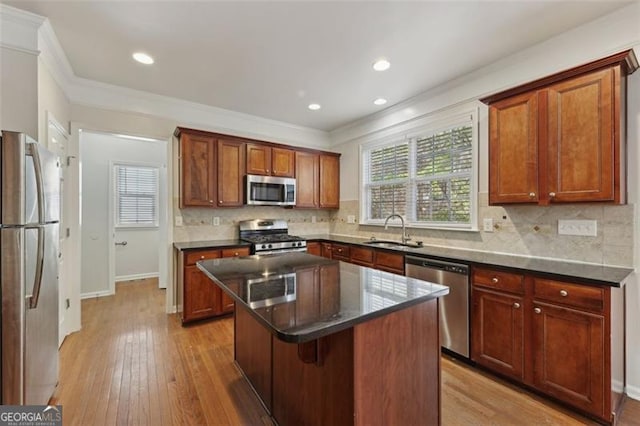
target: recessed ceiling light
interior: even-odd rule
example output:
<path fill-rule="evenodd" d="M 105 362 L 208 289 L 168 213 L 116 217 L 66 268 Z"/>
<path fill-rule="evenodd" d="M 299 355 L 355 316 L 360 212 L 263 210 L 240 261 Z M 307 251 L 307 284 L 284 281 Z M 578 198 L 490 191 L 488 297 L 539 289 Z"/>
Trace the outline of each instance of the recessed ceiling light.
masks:
<path fill-rule="evenodd" d="M 321 109 L 321 105 L 316 103 L 312 103 L 308 105 L 308 108 L 311 110 L 317 110 Z"/>
<path fill-rule="evenodd" d="M 390 68 L 390 63 L 388 60 L 384 59 L 378 59 L 373 65 L 373 69 L 377 71 L 384 71 Z"/>
<path fill-rule="evenodd" d="M 383 98 L 376 98 L 373 103 L 378 106 L 383 105 L 387 103 L 387 100 Z"/>
<path fill-rule="evenodd" d="M 147 65 L 153 64 L 154 63 L 154 59 L 149 55 L 145 53 L 139 52 L 137 52 L 132 55 L 133 59 L 140 63 Z"/>

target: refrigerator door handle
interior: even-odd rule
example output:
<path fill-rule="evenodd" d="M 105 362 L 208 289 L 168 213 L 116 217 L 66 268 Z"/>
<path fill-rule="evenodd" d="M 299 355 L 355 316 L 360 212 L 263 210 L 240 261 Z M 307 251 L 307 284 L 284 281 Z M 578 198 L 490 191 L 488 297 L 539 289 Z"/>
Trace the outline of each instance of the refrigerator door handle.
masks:
<path fill-rule="evenodd" d="M 38 234 L 37 249 L 36 268 L 33 286 L 31 295 L 27 296 L 29 309 L 37 309 L 42 281 L 44 263 L 45 237 L 45 231 L 44 226 L 41 225 L 37 226 Z"/>
<path fill-rule="evenodd" d="M 45 200 L 43 175 L 40 154 L 37 148 L 37 144 L 33 143 L 28 144 L 29 150 L 29 154 L 32 156 L 34 164 L 34 170 L 36 181 L 36 187 L 39 219 L 39 223 L 43 223 L 45 220 Z"/>

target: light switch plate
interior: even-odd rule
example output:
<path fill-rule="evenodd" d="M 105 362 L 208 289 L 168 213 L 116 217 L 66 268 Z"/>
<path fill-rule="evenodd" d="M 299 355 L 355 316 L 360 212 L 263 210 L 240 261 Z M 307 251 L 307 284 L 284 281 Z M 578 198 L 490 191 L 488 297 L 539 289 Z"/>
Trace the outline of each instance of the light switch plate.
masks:
<path fill-rule="evenodd" d="M 491 218 L 484 218 L 483 221 L 483 228 L 484 232 L 492 232 L 494 231 L 493 224 L 493 219 Z"/>
<path fill-rule="evenodd" d="M 183 217 L 179 215 L 175 216 L 175 226 L 183 226 Z"/>
<path fill-rule="evenodd" d="M 316 216 L 314 214 L 311 218 L 311 222 L 315 224 L 317 220 Z"/>
<path fill-rule="evenodd" d="M 213 225 L 215 226 L 219 226 L 220 224 L 220 217 L 213 217 Z"/>
<path fill-rule="evenodd" d="M 351 224 L 355 224 L 355 215 L 348 215 L 347 218 L 347 223 Z"/>
<path fill-rule="evenodd" d="M 597 220 L 558 220 L 558 234 L 561 235 L 589 236 L 597 236 Z"/>

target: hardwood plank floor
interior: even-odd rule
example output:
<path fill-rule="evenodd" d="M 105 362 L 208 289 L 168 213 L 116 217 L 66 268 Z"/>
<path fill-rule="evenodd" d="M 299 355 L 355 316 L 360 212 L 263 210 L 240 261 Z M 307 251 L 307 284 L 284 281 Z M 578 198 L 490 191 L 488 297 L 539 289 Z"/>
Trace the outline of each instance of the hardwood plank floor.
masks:
<path fill-rule="evenodd" d="M 157 288 L 157 280 L 142 280 L 117 284 L 116 296 L 83 300 L 82 305 L 83 330 L 67 337 L 60 351 L 60 382 L 52 402 L 63 405 L 64 425 L 272 425 L 271 421 L 246 382 L 233 363 L 233 319 L 227 318 L 181 327 L 178 316 L 164 314 L 165 292 Z M 442 357 L 442 425 L 580 425 L 593 423 L 541 398 L 475 370 L 459 362 Z M 619 424 L 640 426 L 640 402 L 628 399 Z"/>

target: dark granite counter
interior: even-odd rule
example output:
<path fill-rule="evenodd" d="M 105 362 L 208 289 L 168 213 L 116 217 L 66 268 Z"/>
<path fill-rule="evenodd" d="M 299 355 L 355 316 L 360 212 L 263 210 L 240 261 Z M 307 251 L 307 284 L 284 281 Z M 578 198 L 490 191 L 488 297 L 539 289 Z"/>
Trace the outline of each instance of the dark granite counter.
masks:
<path fill-rule="evenodd" d="M 227 240 L 210 240 L 206 241 L 184 242 L 174 242 L 173 247 L 181 251 L 185 250 L 196 249 L 211 248 L 211 249 L 243 246 L 250 247 L 251 245 L 250 243 L 237 239 L 231 239 Z"/>
<path fill-rule="evenodd" d="M 199 268 L 272 333 L 285 342 L 299 343 L 313 340 L 346 329 L 375 318 L 448 294 L 449 289 L 444 286 L 347 263 L 302 253 L 282 254 L 206 260 L 197 263 Z"/>
<path fill-rule="evenodd" d="M 422 247 L 412 247 L 394 248 L 393 251 L 442 260 L 452 260 L 473 265 L 508 268 L 518 270 L 527 273 L 534 273 L 556 279 L 616 287 L 620 287 L 626 278 L 634 271 L 630 268 L 626 268 L 576 262 L 565 260 L 556 260 L 495 253 L 472 250 L 431 246 L 426 245 Z M 373 248 L 384 249 L 368 243 L 370 239 L 335 235 L 306 235 L 305 238 L 309 241 L 317 240 L 359 245 Z"/>

